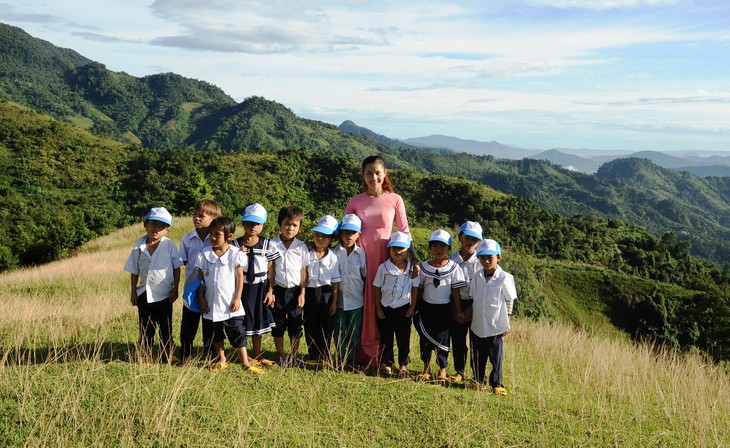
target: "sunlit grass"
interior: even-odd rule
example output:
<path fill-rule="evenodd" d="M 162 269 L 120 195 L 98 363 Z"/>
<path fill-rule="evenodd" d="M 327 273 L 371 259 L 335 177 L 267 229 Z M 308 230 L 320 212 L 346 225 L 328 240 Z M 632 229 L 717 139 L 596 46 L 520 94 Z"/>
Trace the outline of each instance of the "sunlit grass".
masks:
<path fill-rule="evenodd" d="M 506 341 L 505 380 L 510 396 L 500 397 L 464 389 L 462 385 L 439 386 L 379 376 L 365 372 L 271 368 L 262 378 L 246 374 L 237 364 L 215 375 L 207 371 L 202 360 L 179 367 L 140 363 L 134 350 L 137 337 L 136 310 L 128 304 L 129 276 L 121 270 L 134 241 L 143 233 L 139 224 L 86 244 L 74 257 L 31 269 L 17 270 L 0 276 L 0 445 L 57 446 L 234 446 L 238 445 L 293 446 L 722 446 L 730 444 L 730 374 L 697 354 L 678 354 L 647 345 L 595 335 L 568 325 L 513 319 L 514 331 Z M 177 241 L 188 227 L 189 218 L 176 218 L 170 237 Z M 412 340 L 411 371 L 420 370 L 415 332 Z M 175 333 L 179 330 L 181 304 L 175 305 Z M 272 338 L 264 337 L 264 351 L 273 355 Z"/>

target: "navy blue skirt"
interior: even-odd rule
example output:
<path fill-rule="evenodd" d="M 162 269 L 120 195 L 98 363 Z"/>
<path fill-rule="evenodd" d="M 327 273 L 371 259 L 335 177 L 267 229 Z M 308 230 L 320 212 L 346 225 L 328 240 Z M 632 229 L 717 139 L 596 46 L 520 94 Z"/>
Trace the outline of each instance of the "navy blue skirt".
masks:
<path fill-rule="evenodd" d="M 245 313 L 245 332 L 246 336 L 262 335 L 271 331 L 274 325 L 274 322 L 270 307 L 264 304 L 264 299 L 266 294 L 268 281 L 257 283 L 244 285 L 242 297 L 242 302 Z"/>

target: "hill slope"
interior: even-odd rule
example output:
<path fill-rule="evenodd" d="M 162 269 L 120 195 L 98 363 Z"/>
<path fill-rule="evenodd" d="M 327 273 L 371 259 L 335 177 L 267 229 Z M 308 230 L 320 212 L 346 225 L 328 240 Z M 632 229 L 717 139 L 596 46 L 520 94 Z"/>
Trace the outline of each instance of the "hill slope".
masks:
<path fill-rule="evenodd" d="M 7 446 L 140 446 L 239 445 L 339 447 L 406 446 L 724 446 L 730 443 L 730 378 L 727 371 L 692 354 L 682 356 L 621 338 L 600 336 L 560 323 L 536 322 L 515 316 L 512 333 L 505 341 L 504 377 L 510 396 L 502 397 L 466 389 L 463 384 L 438 385 L 380 376 L 373 372 L 271 368 L 261 377 L 244 374 L 236 364 L 217 374 L 207 371 L 205 362 L 197 359 L 181 367 L 142 363 L 136 356 L 137 314 L 127 303 L 129 277 L 121 269 L 133 242 L 143 231 L 139 224 L 90 243 L 72 258 L 29 270 L 0 274 L 0 303 L 5 311 L 0 320 L 0 445 Z M 552 267 L 541 266 L 548 287 L 557 289 L 560 277 Z M 415 331 L 411 339 L 411 371 L 421 370 Z M 176 226 L 170 236 L 175 240 L 192 227 L 188 224 Z M 275 354 L 271 338 L 265 336 L 263 346 L 266 357 Z M 173 324 L 179 326 L 181 307 L 175 303 Z M 194 350 L 202 350 L 199 337 Z"/>

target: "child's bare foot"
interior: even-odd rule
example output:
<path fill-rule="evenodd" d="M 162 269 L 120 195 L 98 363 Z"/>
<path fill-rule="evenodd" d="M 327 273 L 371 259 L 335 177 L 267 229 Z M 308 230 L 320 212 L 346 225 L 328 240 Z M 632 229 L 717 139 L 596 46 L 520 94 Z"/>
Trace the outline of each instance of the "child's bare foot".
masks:
<path fill-rule="evenodd" d="M 410 372 L 407 367 L 408 366 L 401 366 L 398 372 L 398 373 L 401 378 L 406 378 L 410 377 Z"/>

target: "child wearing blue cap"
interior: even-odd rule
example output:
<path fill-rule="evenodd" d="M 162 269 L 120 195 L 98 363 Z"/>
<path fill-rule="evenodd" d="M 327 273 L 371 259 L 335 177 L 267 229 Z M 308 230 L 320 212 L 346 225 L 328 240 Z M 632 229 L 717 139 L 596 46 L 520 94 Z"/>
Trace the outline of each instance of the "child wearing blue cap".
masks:
<path fill-rule="evenodd" d="M 360 235 L 362 223 L 359 217 L 354 214 L 345 214 L 342 219 L 339 226 L 339 236 L 340 242 L 333 250 L 338 259 L 341 280 L 338 290 L 338 297 L 334 328 L 334 344 L 341 363 L 351 363 L 356 359 L 362 326 L 365 284 L 367 269 L 366 255 L 364 249 L 356 244 Z"/>
<path fill-rule="evenodd" d="M 245 252 L 248 260 L 242 297 L 242 301 L 245 314 L 245 335 L 251 337 L 252 343 L 252 354 L 251 365 L 269 367 L 277 364 L 276 362 L 262 358 L 261 343 L 263 334 L 270 332 L 274 325 L 274 321 L 270 308 L 274 306 L 275 300 L 273 291 L 274 281 L 274 262 L 280 255 L 269 239 L 259 236 L 268 218 L 267 212 L 261 204 L 255 203 L 247 206 L 244 211 L 242 219 L 244 235 L 234 241 L 234 245 Z"/>
<path fill-rule="evenodd" d="M 464 274 L 455 262 L 449 259 L 449 252 L 451 248 L 451 235 L 445 231 L 440 229 L 433 232 L 429 239 L 429 251 L 432 256 L 431 260 L 422 263 L 419 276 L 421 293 L 418 302 L 414 325 L 420 336 L 420 344 L 421 358 L 424 364 L 423 372 L 418 375 L 418 380 L 427 381 L 432 379 L 430 372 L 430 363 L 432 351 L 436 351 L 439 370 L 436 380 L 441 381 L 447 381 L 446 368 L 448 364 L 449 340 L 452 310 L 452 305 L 456 315 L 462 315 L 460 295 L 460 288 L 465 286 Z"/>
<path fill-rule="evenodd" d="M 466 286 L 460 289 L 462 315 L 454 314 L 451 325 L 450 333 L 452 354 L 455 374 L 450 377 L 450 381 L 461 382 L 466 378 L 465 373 L 468 352 L 467 345 L 467 337 L 470 325 L 470 321 L 466 319 L 465 314 L 472 306 L 472 301 L 468 294 L 468 287 L 470 280 L 480 267 L 479 261 L 476 252 L 476 247 L 482 239 L 482 227 L 478 222 L 467 221 L 461 225 L 458 237 L 460 249 L 453 252 L 450 258 L 461 268 L 465 278 Z"/>
<path fill-rule="evenodd" d="M 152 349 L 156 328 L 159 328 L 159 341 L 161 349 L 161 360 L 165 363 L 179 363 L 179 359 L 172 354 L 172 304 L 177 300 L 180 275 L 180 268 L 183 264 L 176 244 L 166 236 L 172 224 L 172 215 L 163 207 L 155 207 L 148 212 L 144 220 L 146 235 L 137 240 L 124 266 L 124 270 L 131 274 L 131 286 L 130 299 L 132 306 L 136 306 L 138 311 L 140 336 L 139 340 L 143 360 L 152 360 Z"/>
<path fill-rule="evenodd" d="M 478 390 L 486 386 L 486 367 L 487 359 L 492 365 L 492 370 L 488 380 L 494 394 L 499 395 L 508 395 L 502 380 L 503 338 L 509 334 L 510 330 L 509 315 L 511 315 L 514 301 L 517 297 L 513 276 L 502 270 L 498 263 L 501 259 L 501 246 L 495 241 L 488 238 L 479 243 L 476 251 L 482 268 L 476 274 L 470 283 L 469 293 L 473 300 L 472 310 L 466 314 L 471 316 L 470 338 L 472 350 L 471 362 L 474 375 L 474 384 Z"/>
<path fill-rule="evenodd" d="M 411 261 L 408 257 L 409 249 L 412 245 L 410 236 L 398 231 L 391 234 L 387 244 L 390 258 L 379 266 L 373 282 L 377 307 L 376 312 L 379 333 L 380 333 L 382 352 L 380 363 L 380 371 L 387 375 L 392 374 L 392 368 L 395 360 L 394 351 L 394 335 L 398 348 L 399 373 L 402 378 L 410 375 L 408 368 L 409 363 L 410 341 L 412 317 L 415 311 L 419 288 L 419 277 L 411 278 Z"/>
<path fill-rule="evenodd" d="M 309 252 L 309 264 L 307 268 L 307 282 L 305 291 L 304 322 L 305 338 L 307 343 L 309 356 L 308 363 L 312 364 L 323 365 L 328 362 L 330 355 L 330 341 L 332 336 L 334 316 L 337 310 L 338 288 L 340 281 L 340 276 L 337 256 L 328 248 L 336 232 L 338 224 L 337 220 L 329 214 L 319 219 L 318 224 L 312 229 L 313 235 L 313 248 Z"/>

